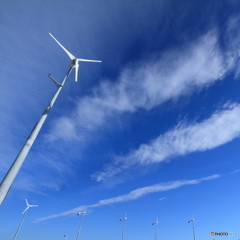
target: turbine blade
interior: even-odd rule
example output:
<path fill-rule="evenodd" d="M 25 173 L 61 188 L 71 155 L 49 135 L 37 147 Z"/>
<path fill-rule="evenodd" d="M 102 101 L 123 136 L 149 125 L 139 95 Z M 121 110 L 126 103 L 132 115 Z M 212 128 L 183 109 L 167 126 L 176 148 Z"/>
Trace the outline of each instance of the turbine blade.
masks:
<path fill-rule="evenodd" d="M 27 200 L 28 199 L 25 199 L 27 207 L 28 205 L 29 207 L 29 204 Z"/>
<path fill-rule="evenodd" d="M 101 62 L 103 61 L 97 60 L 96 60 L 82 59 L 78 58 L 77 60 L 79 61 L 90 62 Z"/>
<path fill-rule="evenodd" d="M 23 212 L 22 214 L 23 214 L 29 209 L 29 205 Z"/>
<path fill-rule="evenodd" d="M 79 81 L 78 80 L 78 72 L 79 66 L 78 62 L 76 62 L 75 67 L 75 82 Z"/>
<path fill-rule="evenodd" d="M 72 60 L 76 58 L 75 56 L 71 54 L 68 50 L 61 45 L 59 41 L 58 43 L 58 41 L 50 32 L 49 34 L 61 47 L 67 54 L 70 58 Z"/>

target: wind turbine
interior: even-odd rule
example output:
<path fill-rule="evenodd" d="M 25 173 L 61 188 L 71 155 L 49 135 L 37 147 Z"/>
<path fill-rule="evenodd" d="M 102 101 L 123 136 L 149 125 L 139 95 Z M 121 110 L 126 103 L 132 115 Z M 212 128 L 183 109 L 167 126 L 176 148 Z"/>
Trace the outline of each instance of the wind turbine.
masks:
<path fill-rule="evenodd" d="M 70 67 L 75 68 L 75 79 L 76 83 L 78 79 L 78 75 L 79 63 L 80 61 L 85 62 L 103 62 L 99 60 L 93 60 L 85 59 L 77 58 L 73 55 L 65 48 L 60 44 L 62 43 L 59 43 L 57 39 L 50 33 L 49 33 L 52 38 L 59 44 L 61 48 L 65 51 L 72 61 L 71 62 Z"/>
<path fill-rule="evenodd" d="M 86 210 L 85 212 L 80 212 L 76 215 L 82 215 L 82 216 L 79 227 L 78 232 L 76 239 L 77 240 L 79 239 L 80 234 L 82 226 L 84 215 L 86 214 Z"/>
<path fill-rule="evenodd" d="M 155 225 L 155 240 L 157 240 L 158 224 L 158 218 L 157 221 L 151 224 L 154 225 Z"/>
<path fill-rule="evenodd" d="M 126 214 L 125 212 L 125 217 L 120 219 L 120 221 L 123 221 L 122 232 L 122 240 L 124 240 L 124 235 L 125 223 L 127 219 Z"/>
<path fill-rule="evenodd" d="M 26 208 L 23 212 L 22 214 L 26 213 L 30 207 L 38 207 L 38 205 L 29 205 L 28 201 L 26 200 L 28 199 L 25 199 L 27 207 Z"/>
<path fill-rule="evenodd" d="M 94 60 L 82 59 L 74 57 L 71 53 L 64 48 L 53 36 L 53 35 L 49 33 L 52 38 L 59 44 L 68 55 L 71 59 L 71 63 L 69 68 L 61 84 L 56 81 L 55 79 L 50 76 L 50 73 L 48 76 L 53 80 L 57 87 L 57 91 L 55 93 L 44 111 L 41 116 L 39 120 L 34 127 L 31 132 L 28 138 L 20 151 L 9 169 L 2 181 L 0 185 L 0 205 L 1 205 L 8 193 L 14 180 L 15 179 L 33 144 L 47 117 L 55 102 L 65 83 L 67 79 L 73 68 L 77 69 L 76 70 L 75 77 L 75 81 L 77 81 L 78 70 L 79 66 L 79 61 L 97 62 L 101 62 L 102 61 Z"/>
<path fill-rule="evenodd" d="M 195 240 L 195 235 L 194 222 L 195 221 L 193 216 L 193 219 L 188 221 L 188 223 L 192 222 L 193 235 L 193 239 Z"/>
<path fill-rule="evenodd" d="M 28 210 L 29 210 L 30 207 L 36 207 L 39 205 L 29 205 L 28 201 L 26 200 L 28 199 L 25 199 L 27 207 L 26 208 L 23 212 L 22 214 L 23 214 L 22 220 L 21 221 L 15 234 L 13 240 L 15 240 L 16 239 L 19 232 L 22 224 L 26 215 Z"/>

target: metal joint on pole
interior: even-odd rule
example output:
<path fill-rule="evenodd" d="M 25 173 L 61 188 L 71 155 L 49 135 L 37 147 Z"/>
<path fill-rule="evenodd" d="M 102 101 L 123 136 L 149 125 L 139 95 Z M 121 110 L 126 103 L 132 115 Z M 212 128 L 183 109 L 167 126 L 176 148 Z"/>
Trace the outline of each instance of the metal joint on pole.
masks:
<path fill-rule="evenodd" d="M 48 77 L 54 82 L 57 87 L 63 87 L 63 85 L 57 82 L 51 75 L 52 74 L 48 74 Z"/>

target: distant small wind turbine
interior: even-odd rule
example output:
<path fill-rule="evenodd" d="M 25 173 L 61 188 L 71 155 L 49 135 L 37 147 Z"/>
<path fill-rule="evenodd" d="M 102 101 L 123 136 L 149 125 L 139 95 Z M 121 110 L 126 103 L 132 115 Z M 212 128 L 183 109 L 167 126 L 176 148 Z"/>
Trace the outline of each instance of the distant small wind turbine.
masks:
<path fill-rule="evenodd" d="M 125 217 L 120 219 L 120 221 L 123 221 L 122 232 L 122 240 L 124 240 L 124 236 L 125 224 L 125 223 L 127 219 L 126 214 L 125 212 Z"/>
<path fill-rule="evenodd" d="M 28 199 L 25 199 L 27 207 L 26 208 L 23 212 L 22 214 L 25 214 L 23 213 L 27 212 L 30 207 L 38 207 L 38 205 L 29 205 L 29 204 L 27 200 Z"/>
<path fill-rule="evenodd" d="M 153 222 L 152 225 L 155 225 L 155 240 L 157 240 L 158 224 L 158 217 L 156 221 L 157 222 Z"/>
<path fill-rule="evenodd" d="M 194 218 L 194 216 L 192 219 L 188 221 L 188 223 L 192 222 L 193 235 L 193 239 L 195 240 L 196 239 L 195 236 L 194 221 L 195 221 Z"/>
<path fill-rule="evenodd" d="M 85 59 L 77 58 L 73 55 L 65 48 L 61 45 L 55 37 L 50 33 L 49 34 L 61 47 L 67 54 L 70 58 L 72 60 L 70 66 L 71 68 L 75 68 L 75 80 L 77 83 L 78 77 L 78 71 L 79 65 L 79 61 L 88 62 L 103 62 L 99 60 L 93 60 Z"/>
<path fill-rule="evenodd" d="M 39 205 L 29 205 L 28 201 L 26 200 L 28 199 L 25 199 L 27 207 L 26 208 L 23 212 L 22 214 L 23 214 L 22 220 L 21 221 L 15 234 L 13 240 L 15 240 L 16 239 L 19 232 L 22 224 L 26 215 L 26 214 L 30 207 L 36 207 Z"/>
<path fill-rule="evenodd" d="M 79 239 L 80 234 L 82 226 L 84 215 L 86 214 L 86 210 L 85 212 L 80 212 L 77 214 L 78 216 L 81 215 L 82 215 L 82 216 L 79 227 L 78 232 L 76 239 L 77 240 Z"/>

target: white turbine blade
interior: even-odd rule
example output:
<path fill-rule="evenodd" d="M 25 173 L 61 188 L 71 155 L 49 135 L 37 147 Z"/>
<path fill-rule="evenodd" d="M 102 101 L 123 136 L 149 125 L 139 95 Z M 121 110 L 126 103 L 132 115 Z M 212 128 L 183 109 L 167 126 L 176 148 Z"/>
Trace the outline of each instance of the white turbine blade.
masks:
<path fill-rule="evenodd" d="M 38 205 L 29 205 L 29 207 L 38 207 Z"/>
<path fill-rule="evenodd" d="M 76 62 L 75 67 L 75 82 L 79 81 L 78 80 L 78 72 L 79 66 L 78 62 Z"/>
<path fill-rule="evenodd" d="M 67 53 L 71 60 L 75 59 L 76 57 L 73 55 L 66 49 L 59 43 L 61 42 L 57 42 L 59 41 L 50 33 L 48 34 L 61 46 L 63 50 Z"/>
<path fill-rule="evenodd" d="M 101 62 L 103 61 L 97 60 L 96 60 L 82 59 L 78 58 L 77 60 L 79 61 L 90 62 Z"/>
<path fill-rule="evenodd" d="M 28 199 L 25 199 L 27 207 L 28 205 L 29 207 L 29 204 L 27 200 Z"/>

